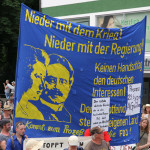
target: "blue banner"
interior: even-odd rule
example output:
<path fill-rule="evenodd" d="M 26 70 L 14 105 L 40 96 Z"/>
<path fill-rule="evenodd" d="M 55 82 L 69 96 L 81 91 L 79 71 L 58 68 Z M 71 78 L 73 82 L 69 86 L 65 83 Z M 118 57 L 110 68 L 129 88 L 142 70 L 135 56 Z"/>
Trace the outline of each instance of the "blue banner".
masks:
<path fill-rule="evenodd" d="M 140 22 L 132 26 L 122 28 L 108 29 L 97 27 L 91 27 L 50 17 L 46 15 L 33 10 L 22 4 L 21 13 L 17 63 L 16 78 L 16 84 L 14 120 L 14 126 L 17 121 L 21 121 L 25 122 L 26 128 L 26 134 L 30 137 L 65 137 L 74 134 L 78 136 L 83 136 L 86 129 L 97 125 L 105 129 L 109 134 L 111 138 L 111 145 L 121 145 L 133 143 L 137 143 L 139 139 L 139 125 L 141 113 L 141 102 L 143 82 L 144 55 L 145 49 L 146 17 Z"/>

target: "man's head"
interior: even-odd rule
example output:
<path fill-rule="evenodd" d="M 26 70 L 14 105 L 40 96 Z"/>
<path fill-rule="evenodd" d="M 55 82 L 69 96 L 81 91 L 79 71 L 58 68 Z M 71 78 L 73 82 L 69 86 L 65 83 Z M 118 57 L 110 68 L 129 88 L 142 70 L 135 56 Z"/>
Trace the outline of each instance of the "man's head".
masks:
<path fill-rule="evenodd" d="M 11 82 L 14 87 L 15 85 L 15 81 L 13 81 Z"/>
<path fill-rule="evenodd" d="M 9 132 L 11 128 L 11 124 L 9 119 L 2 119 L 0 123 L 0 125 L 3 131 L 4 130 L 6 131 Z"/>
<path fill-rule="evenodd" d="M 91 135 L 93 140 L 101 140 L 99 141 L 104 140 L 104 135 L 103 131 L 105 131 L 103 129 L 97 126 L 95 127 L 93 127 L 90 131 Z"/>
<path fill-rule="evenodd" d="M 9 80 L 6 80 L 6 84 L 10 83 L 9 82 Z"/>
<path fill-rule="evenodd" d="M 20 136 L 24 136 L 25 132 L 25 124 L 23 122 L 19 121 L 20 122 L 17 122 L 15 126 L 16 131 L 16 135 L 17 134 Z"/>
<path fill-rule="evenodd" d="M 50 59 L 50 63 L 47 65 L 46 70 L 46 75 L 44 79 L 44 83 L 43 87 L 44 89 L 40 97 L 48 103 L 58 105 L 65 102 L 66 98 L 67 98 L 74 80 L 73 76 L 74 72 L 73 68 L 69 62 L 65 57 L 58 55 L 54 54 L 50 54 L 52 55 L 49 55 Z"/>
<path fill-rule="evenodd" d="M 5 115 L 6 114 L 11 115 L 12 113 L 12 108 L 7 104 L 5 104 L 3 110 Z"/>
<path fill-rule="evenodd" d="M 69 146 L 69 150 L 77 150 L 77 146 L 79 145 L 79 141 L 77 136 L 73 135 L 69 137 L 68 142 Z"/>

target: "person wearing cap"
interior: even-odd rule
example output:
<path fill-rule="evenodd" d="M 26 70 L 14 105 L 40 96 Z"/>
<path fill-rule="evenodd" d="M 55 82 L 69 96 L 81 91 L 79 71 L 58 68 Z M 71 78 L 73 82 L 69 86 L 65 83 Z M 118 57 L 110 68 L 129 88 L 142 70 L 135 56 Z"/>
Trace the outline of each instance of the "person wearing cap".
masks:
<path fill-rule="evenodd" d="M 0 120 L 5 119 L 9 119 L 12 125 L 13 116 L 12 118 L 12 108 L 8 105 L 4 105 L 3 112 L 5 113 L 1 114 L 0 118 L 2 119 Z"/>
<path fill-rule="evenodd" d="M 44 141 L 39 141 L 32 139 L 31 139 L 27 141 L 26 146 L 26 150 L 40 150 L 40 148 L 42 148 Z"/>
<path fill-rule="evenodd" d="M 150 104 L 147 104 L 143 106 L 143 110 L 142 117 L 144 117 L 148 118 L 148 119 L 150 123 Z"/>
<path fill-rule="evenodd" d="M 105 140 L 104 139 L 104 132 L 102 131 L 105 131 L 101 128 L 97 126 L 95 127 L 94 127 L 90 130 L 92 139 L 86 146 L 84 150 L 108 150 L 108 146 Z"/>
<path fill-rule="evenodd" d="M 0 124 L 1 130 L 2 128 L 0 135 L 0 147 L 2 148 L 3 146 L 3 149 L 6 149 L 6 144 L 7 140 L 11 137 L 11 131 L 10 133 L 11 125 L 10 120 L 6 119 L 2 119 L 4 120 L 1 120 Z"/>
<path fill-rule="evenodd" d="M 27 136 L 25 136 L 25 124 L 23 122 L 19 121 L 20 122 L 17 122 L 15 126 L 16 132 L 16 134 L 11 137 L 13 138 L 8 139 L 6 147 L 6 150 L 23 150 L 23 143 Z"/>
<path fill-rule="evenodd" d="M 64 149 L 65 150 L 83 150 L 83 148 L 78 146 L 79 145 L 79 141 L 77 136 L 73 135 L 69 137 L 68 140 L 69 147 Z"/>
<path fill-rule="evenodd" d="M 112 140 L 111 139 L 107 131 L 104 131 L 104 139 L 110 148 L 110 143 L 108 143 Z M 84 133 L 84 136 L 91 136 L 90 129 L 86 129 Z"/>
<path fill-rule="evenodd" d="M 9 105 L 12 110 L 14 109 L 14 97 L 13 93 L 10 93 L 10 97 L 9 98 L 4 104 L 5 105 Z"/>

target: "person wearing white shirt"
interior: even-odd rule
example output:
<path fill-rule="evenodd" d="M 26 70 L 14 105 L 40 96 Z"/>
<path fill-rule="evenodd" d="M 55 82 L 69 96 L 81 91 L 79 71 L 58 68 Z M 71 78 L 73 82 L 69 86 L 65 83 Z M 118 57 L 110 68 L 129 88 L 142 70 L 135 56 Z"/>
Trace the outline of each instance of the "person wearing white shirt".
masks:
<path fill-rule="evenodd" d="M 14 90 L 14 88 L 10 83 L 9 85 L 9 80 L 6 80 L 6 84 L 4 83 L 3 82 L 5 90 L 5 94 L 7 101 L 9 98 L 10 90 Z"/>

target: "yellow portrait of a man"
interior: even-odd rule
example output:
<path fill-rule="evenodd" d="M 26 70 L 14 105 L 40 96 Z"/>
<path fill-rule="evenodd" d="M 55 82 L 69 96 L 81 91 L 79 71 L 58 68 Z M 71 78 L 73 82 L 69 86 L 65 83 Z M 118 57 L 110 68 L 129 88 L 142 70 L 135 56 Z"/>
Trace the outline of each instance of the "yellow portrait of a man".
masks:
<path fill-rule="evenodd" d="M 64 104 L 68 96 L 72 86 L 74 79 L 73 74 L 74 76 L 74 71 L 72 66 L 66 58 L 62 56 L 56 54 L 52 54 L 48 55 L 45 51 L 42 51 L 42 57 L 44 57 L 45 61 L 44 63 L 40 61 L 39 61 L 38 57 L 35 58 L 36 62 L 33 66 L 33 70 L 30 77 L 31 77 L 33 83 L 32 84 L 31 88 L 28 88 L 28 89 L 22 96 L 19 102 L 17 102 L 16 111 L 16 117 L 24 118 L 29 119 L 33 119 L 49 121 L 66 122 L 70 123 L 71 121 L 71 116 L 70 114 L 65 107 Z"/>

